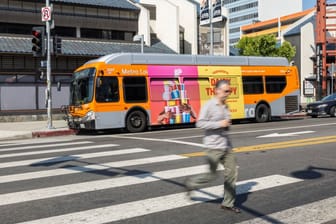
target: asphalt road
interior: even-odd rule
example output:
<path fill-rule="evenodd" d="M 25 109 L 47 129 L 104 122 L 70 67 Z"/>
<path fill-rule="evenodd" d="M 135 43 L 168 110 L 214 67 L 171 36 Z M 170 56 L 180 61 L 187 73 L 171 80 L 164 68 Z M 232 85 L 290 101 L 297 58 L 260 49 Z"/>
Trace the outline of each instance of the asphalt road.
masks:
<path fill-rule="evenodd" d="M 39 139 L 0 143 L 0 224 L 25 223 L 135 223 L 153 224 L 164 223 L 307 223 L 336 223 L 336 161 L 336 118 L 322 118 L 318 119 L 304 119 L 281 121 L 260 124 L 254 123 L 236 123 L 231 128 L 231 138 L 234 145 L 239 167 L 239 177 L 237 185 L 237 205 L 244 211 L 238 215 L 223 211 L 219 207 L 223 190 L 222 186 L 223 178 L 220 170 L 218 179 L 206 188 L 193 193 L 192 201 L 186 197 L 183 184 L 186 177 L 207 171 L 202 150 L 202 130 L 195 128 L 184 128 L 165 130 L 160 129 L 137 134 L 109 132 L 99 133 L 88 133 L 75 136 Z"/>

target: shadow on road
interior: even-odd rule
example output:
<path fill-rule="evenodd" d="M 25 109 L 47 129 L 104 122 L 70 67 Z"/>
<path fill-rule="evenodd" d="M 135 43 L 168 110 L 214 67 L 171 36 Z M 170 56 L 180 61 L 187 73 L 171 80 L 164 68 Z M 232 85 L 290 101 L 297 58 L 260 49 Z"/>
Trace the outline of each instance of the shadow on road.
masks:
<path fill-rule="evenodd" d="M 336 172 L 336 169 L 325 168 L 321 167 L 312 166 L 308 166 L 306 169 L 302 170 L 295 171 L 291 172 L 291 175 L 294 177 L 301 179 L 315 179 L 320 178 L 324 176 L 321 172 L 317 172 L 320 171 L 331 171 Z"/>

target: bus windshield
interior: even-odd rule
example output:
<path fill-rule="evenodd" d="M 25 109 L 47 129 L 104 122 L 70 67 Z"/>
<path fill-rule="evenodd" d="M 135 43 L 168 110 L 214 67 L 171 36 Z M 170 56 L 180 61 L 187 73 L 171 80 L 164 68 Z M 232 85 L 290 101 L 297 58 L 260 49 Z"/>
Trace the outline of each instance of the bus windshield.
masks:
<path fill-rule="evenodd" d="M 75 73 L 74 72 L 72 81 L 70 85 L 70 105 L 80 105 L 88 103 L 92 101 L 93 97 L 94 82 L 95 70 L 94 68 L 88 68 L 90 69 L 85 69 Z"/>

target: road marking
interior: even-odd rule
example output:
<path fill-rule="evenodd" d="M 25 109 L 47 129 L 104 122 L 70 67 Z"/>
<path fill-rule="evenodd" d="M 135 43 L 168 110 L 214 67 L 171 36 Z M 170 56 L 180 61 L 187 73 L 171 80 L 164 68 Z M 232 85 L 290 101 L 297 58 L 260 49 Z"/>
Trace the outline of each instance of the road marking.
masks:
<path fill-rule="evenodd" d="M 164 156 L 160 156 L 138 159 L 130 160 L 105 163 L 95 165 L 81 166 L 76 166 L 59 169 L 41 171 L 16 174 L 8 175 L 4 176 L 0 176 L 0 183 L 5 183 L 17 181 L 37 179 L 47 177 L 52 177 L 62 175 L 72 174 L 84 172 L 90 172 L 102 170 L 106 170 L 112 168 L 118 168 L 122 167 L 149 164 L 161 162 L 165 162 L 184 159 L 188 158 L 183 156 L 177 155 L 166 155 Z"/>
<path fill-rule="evenodd" d="M 308 125 L 299 126 L 291 127 L 278 128 L 266 129 L 255 130 L 247 131 L 234 132 L 230 132 L 231 135 L 236 134 L 254 133 L 261 132 L 279 131 L 286 130 L 290 130 L 304 128 L 319 127 L 328 126 L 332 126 L 336 125 L 336 123 L 328 123 L 326 124 Z"/>
<path fill-rule="evenodd" d="M 90 141 L 82 141 L 80 142 L 76 142 L 58 143 L 42 145 L 32 145 L 19 147 L 5 148 L 4 149 L 2 145 L 0 145 L 1 149 L 0 148 L 2 154 L 2 151 L 15 151 L 29 149 L 37 149 L 51 147 L 57 147 L 64 146 L 75 145 L 86 144 L 90 144 L 94 142 Z M 11 146 L 10 144 L 9 146 Z"/>
<path fill-rule="evenodd" d="M 97 180 L 78 183 L 59 186 L 53 187 L 43 188 L 18 192 L 9 193 L 5 194 L 0 194 L 0 206 L 5 205 L 49 198 L 68 195 L 101 190 L 114 188 L 119 187 L 146 183 L 153 182 L 166 179 L 175 178 L 204 173 L 208 171 L 208 165 L 198 165 L 200 166 L 189 167 L 170 170 L 162 171 L 151 173 L 147 173 L 131 176 L 127 176 L 104 179 L 105 180 Z M 223 167 L 219 167 L 218 171 L 219 170 L 223 170 Z"/>
<path fill-rule="evenodd" d="M 5 158 L 22 156 L 39 155 L 51 153 L 66 152 L 76 151 L 88 149 L 92 149 L 97 148 L 97 145 L 91 145 L 87 146 L 87 145 L 85 146 L 75 147 L 58 149 L 46 150 L 34 151 L 18 153 L 11 153 L 0 155 L 0 158 Z M 109 144 L 108 147 L 115 147 L 120 145 L 114 144 Z M 59 145 L 52 145 L 55 146 L 61 146 Z M 85 144 L 83 143 L 78 143 L 81 144 Z M 77 145 L 79 144 L 74 144 Z M 34 147 L 33 149 L 35 149 Z"/>
<path fill-rule="evenodd" d="M 256 137 L 258 138 L 266 138 L 281 137 L 292 137 L 300 135 L 305 134 L 315 133 L 315 131 L 302 131 L 300 132 L 283 133 L 274 133 L 261 136 Z"/>
<path fill-rule="evenodd" d="M 236 153 L 249 152 L 256 151 L 261 151 L 277 149 L 282 149 L 286 148 L 304 146 L 309 145 L 324 144 L 336 142 L 336 136 L 326 136 L 324 137 L 320 137 L 303 139 L 287 141 L 270 143 L 257 145 L 247 146 L 237 147 L 232 150 Z M 204 156 L 205 154 L 206 153 L 199 151 L 201 152 L 195 152 L 183 154 L 180 154 L 181 156 L 192 157 Z"/>
<path fill-rule="evenodd" d="M 256 223 L 261 224 L 268 224 L 271 222 L 268 220 L 274 220 L 278 223 L 308 223 L 313 224 L 322 223 L 326 223 L 330 221 L 334 221 L 336 218 L 336 197 L 332 197 L 326 199 L 307 204 L 289 209 L 271 214 L 257 218 L 238 223 L 241 224 L 252 224 Z"/>
<path fill-rule="evenodd" d="M 66 155 L 57 157 L 49 158 L 51 157 L 27 160 L 0 163 L 0 168 L 7 168 L 19 166 L 30 166 L 28 165 L 37 166 L 43 166 L 44 164 L 62 162 L 74 160 L 78 160 L 83 159 L 100 157 L 118 155 L 129 154 L 142 152 L 151 151 L 147 149 L 137 148 L 133 148 L 129 149 L 126 149 L 110 151 L 91 153 L 82 154 L 70 155 Z M 116 146 L 113 144 L 109 144 L 111 145 L 101 145 L 93 146 L 96 148 L 104 148 Z"/>
<path fill-rule="evenodd" d="M 7 142 L 1 141 L 0 147 L 14 146 L 25 145 L 41 144 L 46 143 L 66 142 L 74 141 L 74 139 L 63 139 L 65 138 L 58 139 L 56 139 L 61 137 L 53 137 L 53 139 L 52 140 L 48 139 L 43 139 L 45 138 L 40 139 L 36 139 L 32 140 L 33 139 L 26 140 L 28 139 L 22 140 L 15 140 L 15 142 L 11 141 L 5 141 Z"/>
<path fill-rule="evenodd" d="M 242 131 L 235 132 L 233 131 L 229 133 L 231 134 L 241 134 L 248 133 L 267 132 L 273 131 L 290 130 L 304 128 L 319 127 L 328 126 L 332 126 L 336 125 L 336 123 L 326 123 L 326 124 L 306 125 L 291 127 L 278 128 L 253 130 L 249 131 Z M 184 128 L 182 129 L 164 130 L 160 131 L 156 131 L 150 132 L 154 134 L 157 133 L 164 133 L 186 131 L 189 129 L 188 128 Z M 145 135 L 150 133 L 148 132 L 142 132 L 144 133 L 139 133 L 133 134 L 135 133 L 130 133 L 118 135 L 119 136 L 131 136 L 132 138 L 132 135 Z M 188 130 L 193 130 L 191 131 L 198 130 L 202 130 L 199 128 L 191 128 Z M 197 135 L 195 136 L 190 136 L 190 138 L 201 137 L 204 135 Z M 102 138 L 107 136 L 95 136 L 97 137 L 101 137 Z M 110 137 L 116 136 L 114 135 L 110 135 Z M 180 139 L 178 138 L 170 138 L 173 139 Z M 187 137 L 183 137 L 183 139 L 189 137 L 185 136 Z M 234 124 L 233 127 L 235 126 Z"/>
<path fill-rule="evenodd" d="M 116 138 L 131 139 L 135 140 L 152 141 L 163 142 L 174 143 L 178 144 L 189 145 L 199 147 L 204 147 L 204 145 L 202 144 L 191 142 L 182 141 L 170 139 L 162 139 L 148 138 L 138 137 L 128 136 L 117 135 L 113 136 L 110 136 Z"/>
<path fill-rule="evenodd" d="M 219 186 L 210 187 L 197 191 L 195 191 L 193 197 L 197 200 L 190 200 L 187 198 L 185 193 L 179 193 L 136 201 L 115 205 L 99 208 L 77 212 L 25 222 L 22 223 L 30 224 L 51 223 L 56 224 L 67 223 L 71 222 L 71 224 L 99 224 L 122 220 L 169 210 L 197 204 L 222 198 L 223 186 L 219 184 Z M 272 175 L 264 177 L 237 182 L 237 194 L 243 194 L 281 186 L 296 183 L 303 180 L 299 179 L 280 175 Z"/>

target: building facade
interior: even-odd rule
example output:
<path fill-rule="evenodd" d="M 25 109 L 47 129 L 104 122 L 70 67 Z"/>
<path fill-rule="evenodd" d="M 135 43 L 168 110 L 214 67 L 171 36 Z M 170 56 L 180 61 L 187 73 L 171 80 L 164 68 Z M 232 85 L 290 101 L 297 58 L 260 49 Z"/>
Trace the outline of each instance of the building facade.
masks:
<path fill-rule="evenodd" d="M 316 76 L 317 72 L 315 64 L 316 62 L 316 9 L 312 8 L 304 11 L 276 18 L 271 19 L 248 25 L 242 27 L 242 36 L 250 36 L 250 37 L 268 34 L 273 34 L 281 41 L 285 40 L 290 42 L 294 46 L 296 47 L 296 54 L 292 61 L 297 67 L 300 75 L 301 91 L 301 103 L 302 107 L 316 100 Z M 335 88 L 331 84 L 331 77 L 329 76 L 327 80 L 327 94 L 333 93 Z M 327 37 L 336 37 L 335 31 L 327 31 Z M 332 64 L 335 60 L 335 57 L 327 57 L 327 61 Z M 334 44 L 329 44 L 327 48 L 332 50 L 336 49 Z"/>
<path fill-rule="evenodd" d="M 139 27 L 139 34 L 144 35 L 146 44 L 149 45 L 159 40 L 166 44 L 170 48 L 176 52 L 182 54 L 198 54 L 198 10 L 199 4 L 190 0 L 136 0 L 135 3 L 140 8 Z"/>
<path fill-rule="evenodd" d="M 223 6 L 228 8 L 229 14 L 229 39 L 230 45 L 235 45 L 239 40 L 241 36 L 241 26 L 257 22 L 279 17 L 284 15 L 302 11 L 302 0 L 245 0 L 223 0 Z"/>
<path fill-rule="evenodd" d="M 141 48 L 140 44 L 133 42 L 133 36 L 137 34 L 140 10 L 136 5 L 126 0 L 89 0 L 85 1 L 77 0 L 51 0 L 53 11 L 54 27 L 51 32 L 52 36 L 56 35 L 62 38 L 62 53 L 56 56 L 52 55 L 51 65 L 52 69 L 52 90 L 53 108 L 57 109 L 62 105 L 68 103 L 69 89 L 65 84 L 61 92 L 56 92 L 56 82 L 60 80 L 69 80 L 73 71 L 88 60 L 107 54 L 121 52 L 140 52 Z M 46 113 L 45 98 L 46 79 L 40 63 L 45 58 L 34 58 L 32 54 L 32 27 L 46 25 L 41 20 L 41 8 L 45 6 L 45 2 L 41 0 L 0 0 L 0 115 L 20 113 Z M 145 47 L 145 52 L 158 53 L 177 53 L 162 43 Z"/>

